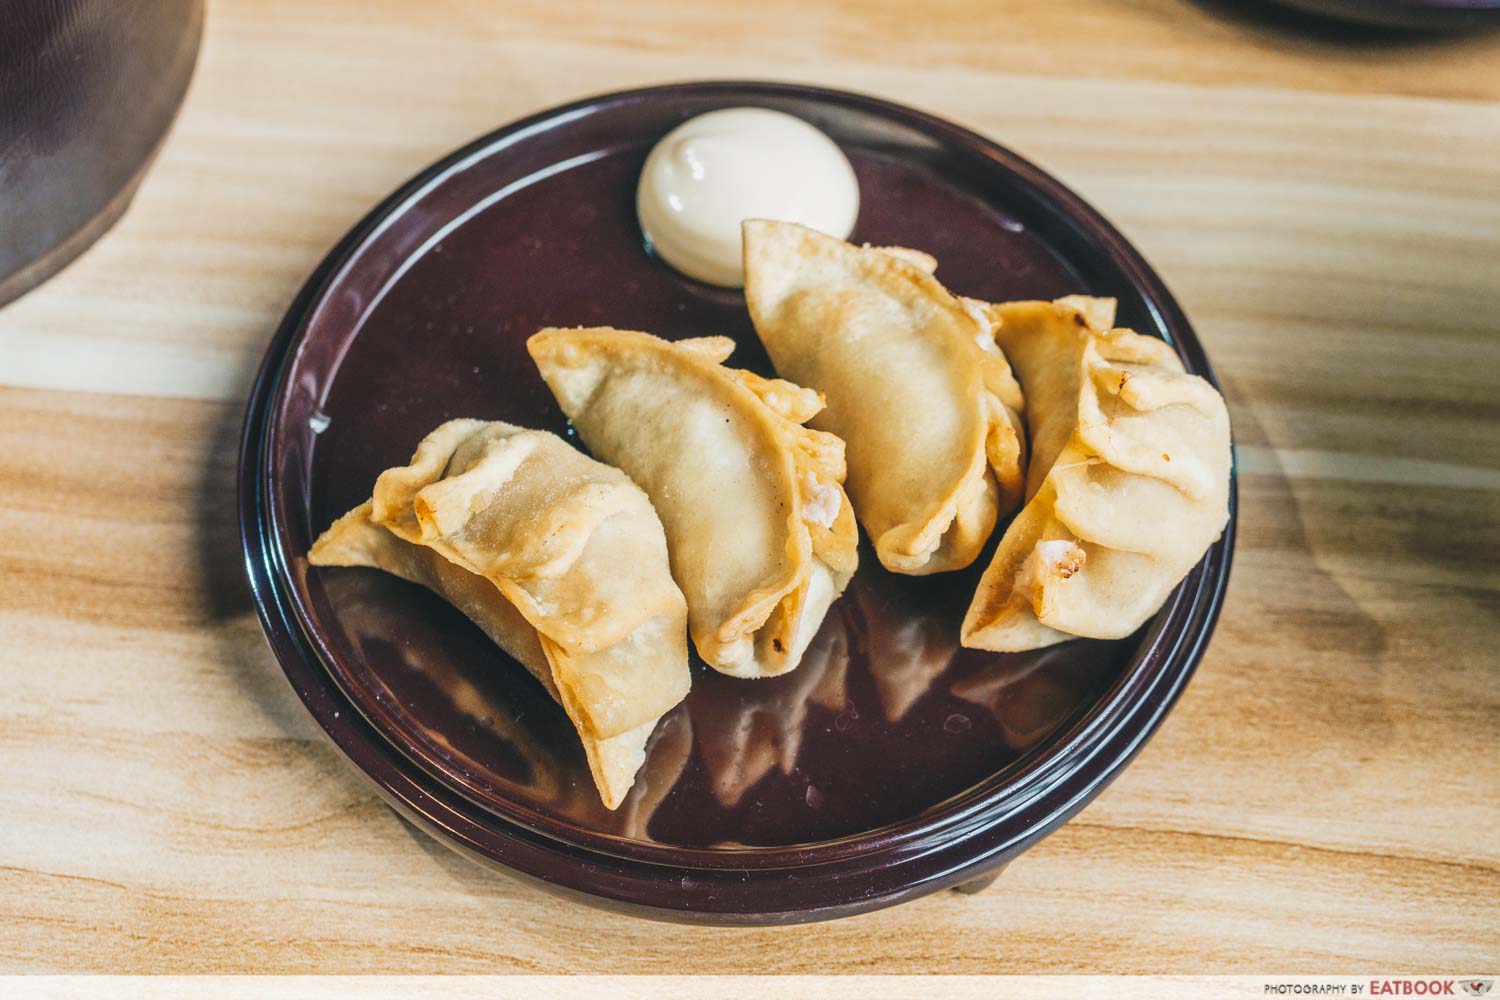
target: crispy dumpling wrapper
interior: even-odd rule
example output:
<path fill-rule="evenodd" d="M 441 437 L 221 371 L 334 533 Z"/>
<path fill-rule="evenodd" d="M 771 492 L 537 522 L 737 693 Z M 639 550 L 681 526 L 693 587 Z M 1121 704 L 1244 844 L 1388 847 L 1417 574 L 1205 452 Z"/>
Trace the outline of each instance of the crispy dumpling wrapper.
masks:
<path fill-rule="evenodd" d="M 671 342 L 640 332 L 594 328 L 540 330 L 527 346 L 547 384 L 593 454 L 625 471 L 650 497 L 665 528 L 674 576 L 687 599 L 689 630 L 701 657 L 717 670 L 738 677 L 769 677 L 793 669 L 857 565 L 857 529 L 842 483 L 845 473 L 843 443 L 836 437 L 801 425 L 823 406 L 816 392 L 722 366 L 735 345 L 728 338 L 710 337 Z"/>
<path fill-rule="evenodd" d="M 1164 342 L 1123 329 L 1111 329 L 1114 301 L 1075 296 L 1051 302 L 1012 302 L 989 307 L 998 338 L 1027 388 L 1026 412 L 1033 440 L 1027 504 L 1006 531 L 968 610 L 960 633 L 965 646 L 1005 651 L 1039 648 L 1077 636 L 1112 639 L 1128 636 L 1160 608 L 1169 593 L 1221 534 L 1228 519 L 1231 427 L 1222 397 L 1206 380 L 1187 374 L 1174 350 Z"/>
<path fill-rule="evenodd" d="M 655 722 L 686 695 L 690 682 L 685 643 L 686 605 L 670 575 L 663 532 L 648 499 L 623 473 L 588 458 L 553 435 L 496 422 L 457 419 L 440 426 L 422 442 L 409 464 L 381 474 L 371 499 L 340 519 L 314 545 L 308 557 L 313 565 L 372 566 L 427 587 L 452 603 L 538 678 L 563 707 L 583 741 L 592 774 L 607 807 L 614 809 L 630 789 Z"/>
<path fill-rule="evenodd" d="M 744 223 L 746 298 L 754 325 L 779 374 L 823 393 L 827 405 L 812 425 L 841 437 L 847 445 L 849 495 L 884 567 L 899 573 L 920 575 L 962 568 L 977 558 L 998 519 L 1021 503 L 1026 441 L 1019 416 L 1024 397 L 979 305 L 954 296 L 932 276 L 936 261 L 921 252 L 896 248 L 857 247 L 796 224 L 751 219 Z"/>

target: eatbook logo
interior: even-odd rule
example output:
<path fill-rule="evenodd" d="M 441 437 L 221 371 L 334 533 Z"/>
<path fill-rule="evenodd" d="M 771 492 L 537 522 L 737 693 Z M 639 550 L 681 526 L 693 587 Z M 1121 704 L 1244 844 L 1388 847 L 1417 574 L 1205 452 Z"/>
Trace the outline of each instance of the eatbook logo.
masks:
<path fill-rule="evenodd" d="M 1460 982 L 1460 986 L 1466 995 L 1477 997 L 1486 995 L 1491 992 L 1494 984 L 1494 980 L 1476 980 L 1466 980 Z"/>

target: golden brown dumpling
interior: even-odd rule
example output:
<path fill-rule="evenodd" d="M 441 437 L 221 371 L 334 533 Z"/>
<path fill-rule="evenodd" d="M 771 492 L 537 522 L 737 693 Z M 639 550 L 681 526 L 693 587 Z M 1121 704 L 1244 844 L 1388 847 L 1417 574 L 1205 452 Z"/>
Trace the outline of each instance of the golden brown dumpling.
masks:
<path fill-rule="evenodd" d="M 1115 638 L 1128 636 L 1160 608 L 1169 593 L 1220 535 L 1229 517 L 1230 427 L 1224 401 L 1207 381 L 1185 373 L 1177 354 L 1165 342 L 1122 329 L 1111 329 L 1114 301 L 1071 296 L 1054 302 L 1012 302 L 989 307 L 997 338 L 1025 384 L 1032 451 L 1026 506 L 1008 528 L 968 610 L 960 633 L 965 646 L 1005 651 L 1039 648 L 1076 636 Z"/>
<path fill-rule="evenodd" d="M 644 757 L 644 746 L 658 719 L 685 696 L 690 682 L 685 643 L 686 603 L 670 576 L 663 532 L 646 496 L 622 472 L 589 459 L 553 435 L 496 422 L 457 419 L 441 426 L 421 442 L 409 465 L 385 471 L 377 481 L 372 498 L 340 519 L 314 544 L 308 558 L 313 565 L 371 566 L 426 586 L 454 604 L 539 679 L 563 707 L 580 734 L 600 796 L 611 810 L 624 798 Z"/>
<path fill-rule="evenodd" d="M 779 374 L 823 393 L 827 406 L 812 423 L 843 438 L 847 446 L 849 495 L 883 565 L 894 572 L 919 575 L 963 568 L 977 558 L 999 517 L 1014 511 L 1022 495 L 1025 443 L 1019 416 L 1024 397 L 977 304 L 955 297 L 930 274 L 936 262 L 918 251 L 854 246 L 793 223 L 751 220 L 744 223 L 746 298 L 754 325 Z"/>
<path fill-rule="evenodd" d="M 738 677 L 770 677 L 793 669 L 857 565 L 857 528 L 841 484 L 845 473 L 843 444 L 837 437 L 801 426 L 822 404 L 817 394 L 784 381 L 767 379 L 722 365 L 735 346 L 728 338 L 710 337 L 671 342 L 640 332 L 594 328 L 540 330 L 527 346 L 547 384 L 594 455 L 624 470 L 650 497 L 665 528 L 674 576 L 687 599 L 690 631 L 698 652 L 714 669 Z"/>

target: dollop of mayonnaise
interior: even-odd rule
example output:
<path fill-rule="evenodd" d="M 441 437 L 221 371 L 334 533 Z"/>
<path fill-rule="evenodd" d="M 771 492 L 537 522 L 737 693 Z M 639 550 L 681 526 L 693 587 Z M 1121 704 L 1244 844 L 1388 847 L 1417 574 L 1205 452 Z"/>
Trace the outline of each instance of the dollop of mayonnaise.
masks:
<path fill-rule="evenodd" d="M 846 156 L 829 137 L 805 121 L 785 113 L 759 108 L 730 108 L 700 115 L 673 129 L 650 151 L 637 188 L 637 212 L 645 235 L 663 261 L 688 276 L 717 286 L 743 286 L 742 222 L 752 217 L 801 223 L 843 240 L 849 236 L 859 211 L 858 181 Z"/>

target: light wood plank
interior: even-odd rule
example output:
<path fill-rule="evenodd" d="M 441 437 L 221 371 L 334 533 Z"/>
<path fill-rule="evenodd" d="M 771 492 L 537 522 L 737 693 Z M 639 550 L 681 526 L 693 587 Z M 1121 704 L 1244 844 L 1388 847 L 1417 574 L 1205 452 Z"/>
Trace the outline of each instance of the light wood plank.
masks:
<path fill-rule="evenodd" d="M 891 0 L 776 0 L 771 5 L 589 4 L 565 17 L 542 1 L 213 0 L 202 64 L 182 119 L 135 205 L 115 231 L 51 284 L 0 312 L 0 791 L 0 971 L 701 972 L 1476 972 L 1500 955 L 1500 849 L 1492 813 L 1499 796 L 1500 503 L 1500 328 L 1500 37 L 1400 43 L 1325 29 L 1305 36 L 1215 4 L 1168 0 L 899 4 Z M 648 924 L 558 901 L 459 859 L 399 821 L 322 739 L 270 657 L 247 600 L 233 515 L 234 452 L 245 391 L 268 336 L 309 269 L 375 199 L 448 148 L 534 109 L 597 91 L 674 79 L 731 76 L 796 79 L 881 93 L 962 121 L 1039 160 L 1114 217 L 1173 285 L 1206 341 L 1233 411 L 1241 477 L 1240 543 L 1225 614 L 1201 670 L 1155 740 L 1100 800 L 974 898 L 948 894 L 864 917 L 792 931 L 692 929 Z"/>

